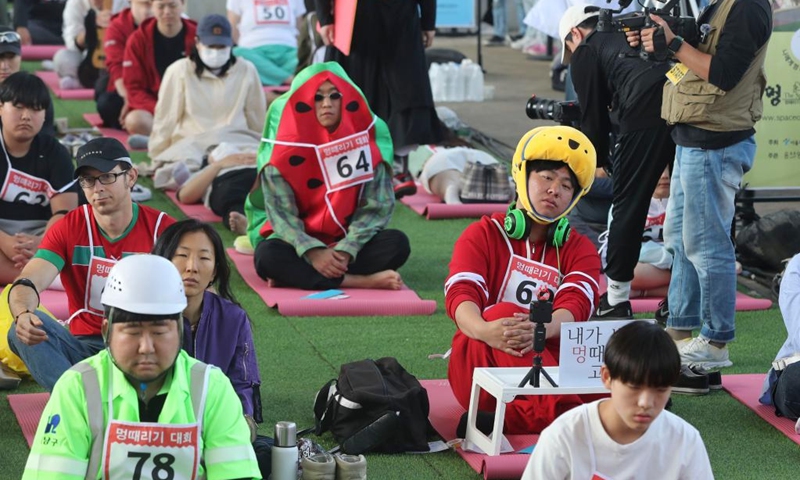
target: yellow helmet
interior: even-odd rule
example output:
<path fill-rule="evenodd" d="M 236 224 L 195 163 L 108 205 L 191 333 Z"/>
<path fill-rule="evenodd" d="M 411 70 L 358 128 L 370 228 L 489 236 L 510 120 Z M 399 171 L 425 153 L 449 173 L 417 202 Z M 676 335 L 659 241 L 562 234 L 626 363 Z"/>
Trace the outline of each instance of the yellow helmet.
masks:
<path fill-rule="evenodd" d="M 596 168 L 596 151 L 590 140 L 580 131 L 572 127 L 559 125 L 534 128 L 525 134 L 518 143 L 512 162 L 512 177 L 516 186 L 516 191 L 521 204 L 528 215 L 537 223 L 546 224 L 554 222 L 567 215 L 577 203 L 579 199 L 589 191 L 593 182 Z M 538 160 L 560 161 L 566 163 L 577 179 L 579 184 L 572 201 L 563 213 L 557 217 L 553 218 L 542 216 L 533 208 L 529 195 L 526 163 Z"/>

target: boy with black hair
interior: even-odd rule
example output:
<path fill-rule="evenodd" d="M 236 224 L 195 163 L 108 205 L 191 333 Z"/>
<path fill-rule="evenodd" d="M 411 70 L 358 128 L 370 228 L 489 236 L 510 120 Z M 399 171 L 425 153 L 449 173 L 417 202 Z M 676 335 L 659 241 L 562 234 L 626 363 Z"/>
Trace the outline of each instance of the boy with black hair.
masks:
<path fill-rule="evenodd" d="M 601 379 L 611 393 L 611 397 L 580 406 L 564 414 L 543 431 L 523 474 L 522 479 L 614 478 L 637 479 L 652 479 L 655 471 L 661 479 L 712 479 L 713 475 L 705 447 L 698 431 L 678 416 L 663 410 L 669 399 L 672 385 L 677 381 L 681 366 L 680 356 L 673 340 L 660 326 L 648 322 L 634 321 L 616 331 L 606 344 L 604 364 L 601 368 Z"/>
<path fill-rule="evenodd" d="M 52 104 L 47 88 L 41 79 L 27 72 L 16 72 L 0 82 L 0 179 L 2 186 L 0 190 L 0 285 L 12 282 L 36 252 L 44 234 L 53 224 L 78 205 L 77 188 L 74 184 L 72 159 L 68 150 L 50 135 L 42 133 L 46 110 Z"/>

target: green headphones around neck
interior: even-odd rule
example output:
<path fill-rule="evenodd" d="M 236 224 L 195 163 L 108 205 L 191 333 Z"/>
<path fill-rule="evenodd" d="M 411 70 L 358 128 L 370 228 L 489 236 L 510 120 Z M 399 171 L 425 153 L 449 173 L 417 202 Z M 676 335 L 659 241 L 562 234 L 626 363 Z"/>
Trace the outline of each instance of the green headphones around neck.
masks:
<path fill-rule="evenodd" d="M 524 210 L 516 208 L 516 203 L 511 203 L 508 207 L 504 221 L 504 228 L 509 237 L 513 239 L 520 240 L 527 238 L 530 234 L 534 221 L 527 214 Z M 548 226 L 547 235 L 547 243 L 558 248 L 562 247 L 567 241 L 571 230 L 567 217 L 563 217 Z"/>

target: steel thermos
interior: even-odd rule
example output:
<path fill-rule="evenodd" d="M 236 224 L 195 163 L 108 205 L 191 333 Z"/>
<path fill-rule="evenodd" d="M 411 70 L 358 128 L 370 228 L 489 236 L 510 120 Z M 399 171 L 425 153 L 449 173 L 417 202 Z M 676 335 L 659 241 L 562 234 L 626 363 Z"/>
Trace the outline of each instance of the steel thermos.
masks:
<path fill-rule="evenodd" d="M 280 421 L 275 425 L 274 436 L 274 443 L 271 454 L 272 466 L 270 480 L 297 480 L 298 474 L 298 457 L 299 453 L 297 446 L 297 428 L 295 423 L 288 421 Z"/>

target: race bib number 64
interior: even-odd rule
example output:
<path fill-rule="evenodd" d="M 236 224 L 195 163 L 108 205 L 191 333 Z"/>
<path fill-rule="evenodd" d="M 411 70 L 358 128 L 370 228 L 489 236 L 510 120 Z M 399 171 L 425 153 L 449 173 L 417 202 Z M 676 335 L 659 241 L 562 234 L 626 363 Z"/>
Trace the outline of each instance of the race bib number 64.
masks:
<path fill-rule="evenodd" d="M 367 132 L 323 145 L 318 147 L 318 154 L 324 174 L 328 191 L 335 191 L 372 180 L 374 176 L 373 162 L 369 142 L 369 137 Z"/>

